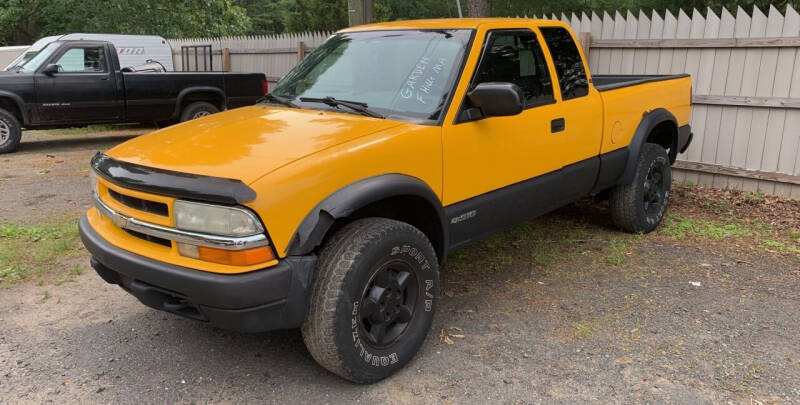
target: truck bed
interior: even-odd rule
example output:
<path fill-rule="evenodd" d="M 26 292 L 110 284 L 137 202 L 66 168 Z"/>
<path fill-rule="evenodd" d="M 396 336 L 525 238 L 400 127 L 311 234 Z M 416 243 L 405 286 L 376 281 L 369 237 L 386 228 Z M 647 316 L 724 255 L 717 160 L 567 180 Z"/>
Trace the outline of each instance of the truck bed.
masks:
<path fill-rule="evenodd" d="M 672 74 L 668 75 L 592 75 L 592 81 L 596 89 L 601 92 L 646 83 L 688 77 L 688 74 Z"/>

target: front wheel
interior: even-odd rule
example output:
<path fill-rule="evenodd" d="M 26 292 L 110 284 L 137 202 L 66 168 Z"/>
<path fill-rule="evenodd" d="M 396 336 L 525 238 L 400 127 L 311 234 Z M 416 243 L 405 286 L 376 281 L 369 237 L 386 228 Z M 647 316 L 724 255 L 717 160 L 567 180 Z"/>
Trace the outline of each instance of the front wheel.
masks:
<path fill-rule="evenodd" d="M 634 179 L 631 184 L 617 186 L 611 190 L 609 205 L 613 221 L 616 226 L 625 231 L 635 233 L 647 233 L 653 231 L 659 224 L 663 218 L 668 204 L 671 184 L 671 170 L 669 157 L 665 149 L 659 145 L 650 143 L 645 143 L 638 159 Z"/>
<path fill-rule="evenodd" d="M 0 154 L 12 152 L 17 149 L 21 138 L 21 129 L 19 121 L 14 115 L 4 109 L 0 109 Z"/>
<path fill-rule="evenodd" d="M 366 218 L 354 222 L 341 229 L 326 243 L 321 252 L 311 294 L 308 315 L 302 327 L 303 339 L 309 351 L 318 363 L 335 374 L 357 383 L 372 383 L 392 375 L 406 364 L 420 348 L 432 324 L 438 292 L 438 262 L 434 250 L 426 236 L 416 228 L 406 223 L 382 218 Z"/>

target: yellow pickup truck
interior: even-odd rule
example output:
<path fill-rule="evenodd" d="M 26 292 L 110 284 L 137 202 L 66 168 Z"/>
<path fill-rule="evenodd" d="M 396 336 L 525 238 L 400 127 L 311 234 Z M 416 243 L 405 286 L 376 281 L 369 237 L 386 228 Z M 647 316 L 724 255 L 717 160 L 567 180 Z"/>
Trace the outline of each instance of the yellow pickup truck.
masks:
<path fill-rule="evenodd" d="M 383 23 L 345 29 L 332 36 L 285 76 L 261 103 L 191 121 L 130 140 L 91 159 L 93 207 L 79 220 L 80 236 L 92 256 L 91 264 L 105 281 L 118 285 L 148 306 L 229 329 L 251 332 L 300 327 L 309 352 L 325 368 L 353 382 L 368 383 L 387 377 L 407 363 L 418 350 L 430 329 L 439 293 L 439 269 L 450 251 L 589 195 L 608 196 L 614 223 L 625 232 L 651 232 L 663 218 L 669 197 L 671 163 L 690 143 L 691 84 L 688 75 L 644 76 L 591 76 L 580 48 L 568 26 L 558 21 L 519 19 L 444 19 Z"/>

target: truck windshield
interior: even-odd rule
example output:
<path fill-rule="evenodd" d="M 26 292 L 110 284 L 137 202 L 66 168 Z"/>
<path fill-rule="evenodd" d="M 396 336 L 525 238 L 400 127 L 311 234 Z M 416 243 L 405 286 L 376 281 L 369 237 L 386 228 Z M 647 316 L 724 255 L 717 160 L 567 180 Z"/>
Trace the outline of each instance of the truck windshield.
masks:
<path fill-rule="evenodd" d="M 333 108 L 347 113 L 353 110 L 322 103 L 303 101 L 331 97 L 335 99 L 366 103 L 369 109 L 387 118 L 423 123 L 430 123 L 438 119 L 451 91 L 472 34 L 471 30 L 408 30 L 356 32 L 335 34 L 306 58 L 278 83 L 272 94 L 280 97 L 304 108 Z"/>
<path fill-rule="evenodd" d="M 18 69 L 22 71 L 26 71 L 31 72 L 36 71 L 43 62 L 59 47 L 60 43 L 56 42 L 53 42 L 49 44 L 30 59 L 18 65 Z"/>

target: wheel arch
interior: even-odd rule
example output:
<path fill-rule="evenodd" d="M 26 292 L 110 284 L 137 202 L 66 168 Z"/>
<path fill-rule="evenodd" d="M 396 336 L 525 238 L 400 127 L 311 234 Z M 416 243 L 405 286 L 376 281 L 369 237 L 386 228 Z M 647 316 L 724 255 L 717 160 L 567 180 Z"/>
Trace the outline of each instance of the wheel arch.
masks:
<path fill-rule="evenodd" d="M 0 108 L 5 109 L 15 116 L 19 120 L 21 125 L 25 125 L 29 122 L 24 105 L 23 100 L 16 94 L 0 90 Z"/>
<path fill-rule="evenodd" d="M 175 110 L 172 117 L 179 117 L 187 104 L 194 101 L 205 101 L 210 102 L 216 106 L 222 111 L 226 109 L 226 98 L 225 94 L 220 88 L 209 86 L 199 86 L 195 87 L 190 87 L 182 90 L 177 96 Z"/>
<path fill-rule="evenodd" d="M 316 250 L 332 233 L 346 224 L 358 219 L 371 216 L 382 217 L 407 222 L 421 230 L 429 239 L 433 245 L 440 263 L 445 259 L 447 238 L 442 205 L 437 195 L 426 183 L 415 177 L 399 174 L 385 174 L 361 180 L 339 189 L 314 207 L 297 228 L 287 248 L 287 254 L 292 256 L 309 254 Z"/>
<path fill-rule="evenodd" d="M 675 161 L 678 151 L 678 126 L 677 121 L 673 114 L 667 110 L 662 108 L 658 108 L 644 114 L 643 117 L 635 131 L 631 141 L 628 147 L 629 151 L 624 171 L 616 183 L 619 185 L 625 185 L 629 184 L 633 181 L 638 157 L 644 144 L 649 142 L 656 143 L 664 147 L 668 152 L 671 165 Z"/>

